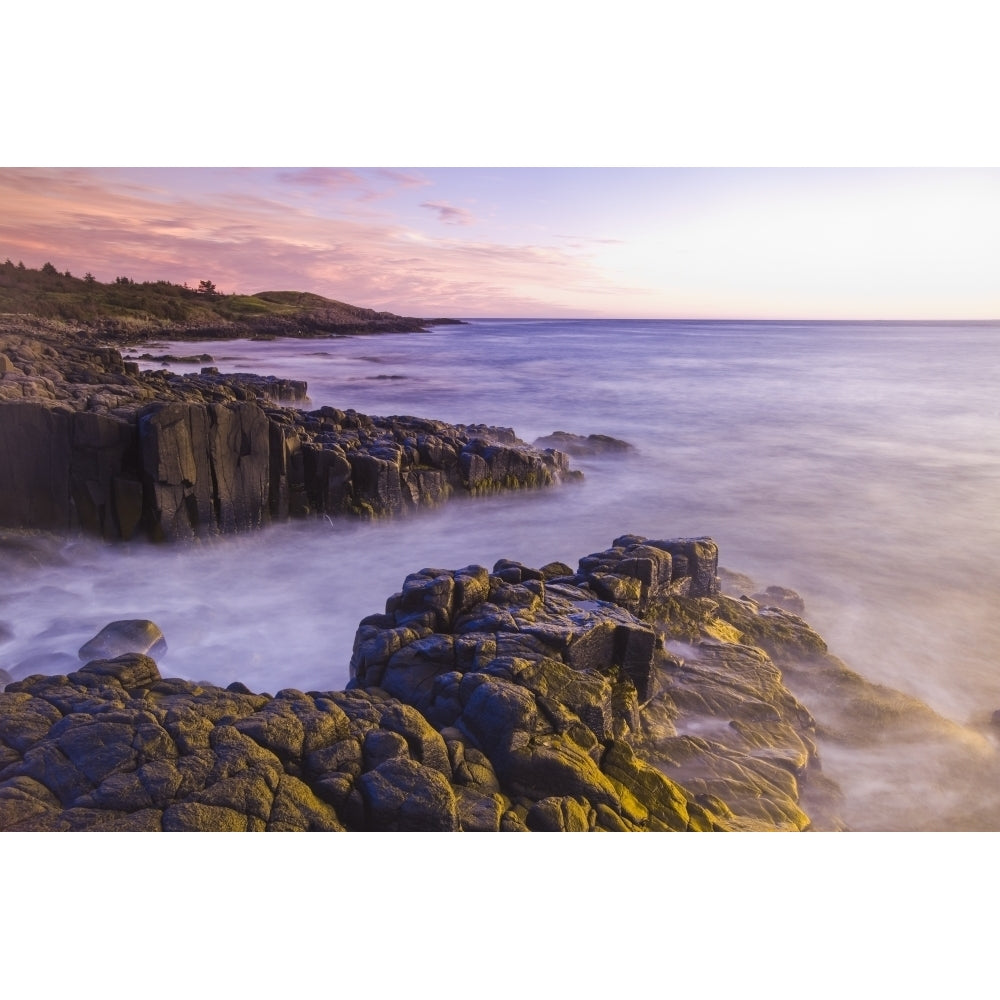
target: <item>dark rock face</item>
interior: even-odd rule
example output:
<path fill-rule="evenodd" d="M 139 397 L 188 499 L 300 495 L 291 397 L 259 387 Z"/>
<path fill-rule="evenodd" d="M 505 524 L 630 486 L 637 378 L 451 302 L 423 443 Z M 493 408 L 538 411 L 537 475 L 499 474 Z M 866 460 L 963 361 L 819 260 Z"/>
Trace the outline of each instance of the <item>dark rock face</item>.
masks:
<path fill-rule="evenodd" d="M 69 524 L 71 413 L 40 407 L 29 402 L 5 404 L 0 418 L 0 463 L 9 477 L 8 483 L 18 485 L 0 490 L 0 524 L 31 528 L 47 527 L 54 523 Z"/>
<path fill-rule="evenodd" d="M 138 428 L 146 515 L 152 537 L 156 540 L 184 539 L 208 533 L 245 531 L 263 526 L 270 518 L 270 428 L 264 412 L 254 403 L 211 404 L 207 406 L 177 403 L 149 410 L 139 419 Z"/>
<path fill-rule="evenodd" d="M 381 418 L 326 407 L 309 413 L 275 406 L 274 401 L 306 399 L 306 383 L 245 374 L 221 375 L 207 368 L 197 375 L 141 372 L 113 349 L 49 344 L 33 339 L 0 336 L 5 362 L 0 373 L 0 460 L 13 488 L 0 490 L 0 526 L 64 531 L 81 529 L 111 539 L 129 539 L 140 533 L 167 541 L 254 530 L 276 520 L 309 515 L 391 516 L 442 503 L 451 496 L 543 487 L 574 477 L 565 454 L 551 450 L 539 451 L 518 440 L 510 428 L 466 427 L 405 416 Z"/>
<path fill-rule="evenodd" d="M 162 677 L 153 658 L 159 633 L 150 622 L 115 622 L 83 648 L 99 657 L 64 675 L 25 677 L 0 692 L 0 830 L 327 830 L 512 831 L 802 829 L 810 825 L 802 790 L 817 786 L 813 719 L 784 686 L 780 671 L 762 648 L 743 642 L 743 630 L 769 631 L 755 605 L 703 594 L 716 553 L 711 539 L 655 541 L 624 535 L 607 551 L 582 559 L 577 573 L 558 563 L 539 570 L 509 560 L 452 570 L 426 568 L 410 575 L 384 609 L 358 626 L 347 691 L 256 695 L 237 682 L 225 689 Z M 796 650 L 808 646 L 809 626 L 789 614 Z M 610 576 L 625 581 L 618 601 L 600 596 Z M 655 616 L 637 617 L 636 601 L 656 608 Z M 695 576 L 679 577 L 674 552 Z M 686 640 L 683 657 L 672 647 L 679 635 Z M 775 649 L 791 649 L 778 634 Z M 837 824 L 819 809 L 827 829 Z"/>

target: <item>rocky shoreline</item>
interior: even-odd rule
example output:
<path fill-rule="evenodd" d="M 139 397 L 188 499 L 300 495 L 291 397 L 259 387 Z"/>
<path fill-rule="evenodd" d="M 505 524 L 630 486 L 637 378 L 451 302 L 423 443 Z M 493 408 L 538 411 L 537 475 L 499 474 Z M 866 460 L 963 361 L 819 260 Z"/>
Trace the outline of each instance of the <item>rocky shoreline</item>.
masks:
<path fill-rule="evenodd" d="M 0 830 L 701 831 L 844 830 L 841 789 L 822 772 L 820 746 L 860 745 L 917 731 L 952 739 L 956 728 L 917 700 L 865 681 L 833 656 L 804 619 L 799 595 L 779 587 L 761 588 L 720 568 L 711 538 L 653 539 L 622 534 L 607 550 L 537 568 L 502 559 L 491 568 L 419 569 L 357 631 L 346 691 L 254 693 L 239 681 L 224 688 L 161 674 L 167 641 L 151 621 L 114 621 L 77 651 L 57 653 L 60 673 L 11 677 L 0 660 Z M 557 432 L 529 447 L 508 428 L 451 425 L 417 417 L 373 417 L 327 407 L 309 412 L 280 405 L 306 401 L 306 383 L 248 374 L 142 372 L 115 349 L 40 331 L 0 333 L 0 461 L 10 479 L 0 494 L 0 527 L 177 542 L 258 529 L 272 521 L 309 516 L 392 516 L 440 503 L 452 496 L 544 487 L 575 478 L 566 454 L 599 458 L 630 450 L 622 440 Z"/>
<path fill-rule="evenodd" d="M 837 829 L 837 787 L 823 777 L 815 742 L 816 722 L 786 686 L 772 656 L 744 639 L 752 624 L 780 656 L 821 664 L 830 660 L 822 640 L 795 614 L 720 593 L 715 544 L 709 539 L 654 540 L 623 535 L 606 551 L 582 558 L 576 570 L 558 562 L 536 569 L 511 561 L 454 570 L 424 569 L 408 576 L 384 610 L 359 624 L 347 691 L 254 693 L 238 683 L 220 687 L 162 677 L 154 657 L 165 651 L 165 640 L 151 623 L 115 622 L 80 650 L 81 668 L 61 676 L 29 676 L 0 692 L 0 830 L 109 830 L 628 831 Z"/>
<path fill-rule="evenodd" d="M 145 536 L 159 542 L 255 530 L 271 522 L 312 515 L 380 517 L 438 505 L 453 495 L 473 495 L 543 487 L 578 477 L 565 454 L 552 448 L 537 449 L 519 440 L 510 428 L 453 425 L 410 416 L 378 417 L 326 407 L 310 412 L 279 405 L 307 400 L 306 382 L 247 374 L 221 374 L 209 365 L 190 375 L 140 370 L 115 348 L 68 341 L 63 335 L 38 331 L 31 335 L 0 333 L 0 455 L 11 487 L 0 492 L 0 527 L 87 532 L 112 540 Z"/>

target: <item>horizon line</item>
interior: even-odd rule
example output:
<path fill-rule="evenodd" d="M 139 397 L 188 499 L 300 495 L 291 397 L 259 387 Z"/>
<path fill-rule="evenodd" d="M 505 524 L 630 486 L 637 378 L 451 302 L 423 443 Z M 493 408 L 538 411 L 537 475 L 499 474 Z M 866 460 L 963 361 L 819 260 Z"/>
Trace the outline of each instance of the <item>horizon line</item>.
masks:
<path fill-rule="evenodd" d="M 503 316 L 499 315 L 481 316 L 467 316 L 459 317 L 439 317 L 435 319 L 425 318 L 424 322 L 432 324 L 441 320 L 467 322 L 479 321 L 578 322 L 671 322 L 704 323 L 738 322 L 749 323 L 806 323 L 819 324 L 858 323 L 925 323 L 929 324 L 950 323 L 1000 323 L 1000 316 L 994 317 L 959 318 L 953 317 L 913 318 L 900 317 L 886 318 L 856 317 L 852 318 L 766 317 L 699 317 L 669 316 L 654 317 L 618 316 Z"/>

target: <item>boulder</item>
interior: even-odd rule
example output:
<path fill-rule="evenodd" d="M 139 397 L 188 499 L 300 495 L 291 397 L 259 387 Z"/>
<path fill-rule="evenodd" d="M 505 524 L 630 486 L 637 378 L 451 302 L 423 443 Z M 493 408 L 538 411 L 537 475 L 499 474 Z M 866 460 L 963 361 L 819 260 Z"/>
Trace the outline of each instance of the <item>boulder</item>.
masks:
<path fill-rule="evenodd" d="M 79 658 L 85 662 L 93 660 L 111 659 L 126 653 L 140 653 L 155 658 L 163 656 L 168 649 L 162 632 L 156 624 L 148 620 L 119 620 L 107 625 L 79 649 Z"/>
<path fill-rule="evenodd" d="M 400 756 L 385 761 L 358 778 L 358 787 L 365 806 L 366 828 L 375 831 L 402 831 L 451 832 L 459 829 L 457 802 L 451 784 L 437 771 Z"/>
<path fill-rule="evenodd" d="M 91 660 L 76 673 L 95 675 L 102 677 L 114 678 L 122 687 L 129 690 L 151 685 L 161 678 L 156 662 L 149 657 L 139 653 L 129 652 L 112 658 Z"/>

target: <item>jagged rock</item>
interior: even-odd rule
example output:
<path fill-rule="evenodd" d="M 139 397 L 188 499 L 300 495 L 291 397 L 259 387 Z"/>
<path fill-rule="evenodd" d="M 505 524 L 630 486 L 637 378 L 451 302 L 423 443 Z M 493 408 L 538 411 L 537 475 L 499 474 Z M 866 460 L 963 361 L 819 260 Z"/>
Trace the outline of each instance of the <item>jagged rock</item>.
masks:
<path fill-rule="evenodd" d="M 440 504 L 456 492 L 483 493 L 543 487 L 575 477 L 563 452 L 539 451 L 518 440 L 510 428 L 451 425 L 409 416 L 381 418 L 325 407 L 309 413 L 273 405 L 276 400 L 305 399 L 305 382 L 246 374 L 141 372 L 114 350 L 0 335 L 8 362 L 0 376 L 0 459 L 16 489 L 0 491 L 0 526 L 86 531 L 111 539 L 129 539 L 140 533 L 169 541 L 252 530 L 272 521 L 307 515 L 384 517 Z"/>
<path fill-rule="evenodd" d="M 628 534 L 604 552 L 583 558 L 575 575 L 563 564 L 541 570 L 503 559 L 494 568 L 420 569 L 358 631 L 347 691 L 322 693 L 282 690 L 275 697 L 254 694 L 237 682 L 224 689 L 161 677 L 155 661 L 137 650 L 95 660 L 65 674 L 11 681 L 0 695 L 0 829 L 9 830 L 708 830 L 837 829 L 838 788 L 818 773 L 820 725 L 786 685 L 786 676 L 815 690 L 826 715 L 832 690 L 844 698 L 844 730 L 871 709 L 883 725 L 903 725 L 925 708 L 897 693 L 867 685 L 827 653 L 821 639 L 796 614 L 716 593 L 716 549 L 711 539 L 650 540 Z M 609 574 L 640 585 L 638 607 L 634 590 L 607 593 L 603 581 Z"/>

